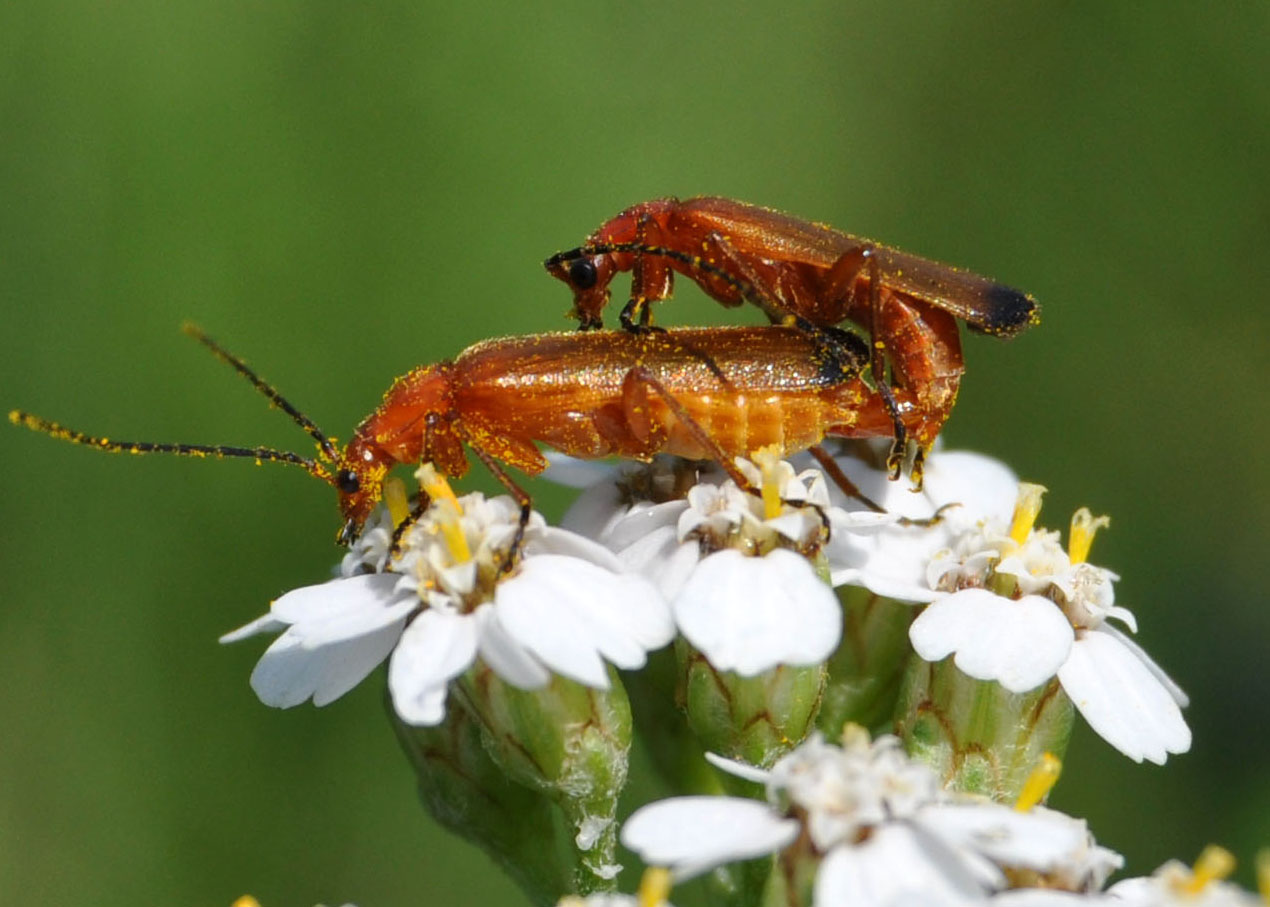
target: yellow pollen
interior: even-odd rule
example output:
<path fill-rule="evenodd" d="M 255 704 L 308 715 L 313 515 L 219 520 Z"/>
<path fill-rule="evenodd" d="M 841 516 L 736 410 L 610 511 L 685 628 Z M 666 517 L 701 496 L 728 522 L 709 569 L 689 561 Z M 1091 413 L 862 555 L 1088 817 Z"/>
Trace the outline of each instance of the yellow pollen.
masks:
<path fill-rule="evenodd" d="M 1270 906 L 1270 848 L 1264 848 L 1258 851 L 1255 860 L 1255 866 L 1258 885 L 1258 891 L 1262 901 Z"/>
<path fill-rule="evenodd" d="M 671 874 L 668 869 L 660 867 L 648 867 L 642 876 L 637 895 L 638 907 L 658 907 L 666 902 L 672 887 L 672 881 Z"/>
<path fill-rule="evenodd" d="M 1015 811 L 1028 812 L 1035 806 L 1042 802 L 1057 782 L 1061 773 L 1062 763 L 1060 759 L 1048 751 L 1042 755 L 1038 764 L 1029 775 L 1015 803 Z"/>
<path fill-rule="evenodd" d="M 382 491 L 382 498 L 388 510 L 394 528 L 401 526 L 409 517 L 410 511 L 405 483 L 396 477 L 389 477 L 384 481 Z"/>
<path fill-rule="evenodd" d="M 1095 535 L 1099 529 L 1108 528 L 1110 524 L 1110 517 L 1105 515 L 1094 518 L 1088 508 L 1082 507 L 1076 511 L 1072 518 L 1069 537 L 1069 558 L 1073 564 L 1086 562 Z"/>
<path fill-rule="evenodd" d="M 257 899 L 250 895 L 243 895 L 235 900 L 230 907 L 261 907 L 260 903 Z"/>
<path fill-rule="evenodd" d="M 1197 895 L 1213 882 L 1226 878 L 1235 869 L 1235 859 L 1229 851 L 1217 845 L 1209 844 L 1201 853 L 1195 864 L 1191 878 L 1184 889 L 1187 894 Z"/>
<path fill-rule="evenodd" d="M 778 475 L 778 468 L 780 464 L 780 448 L 776 445 L 770 445 L 754 451 L 752 458 L 754 463 L 759 466 L 762 477 L 761 493 L 764 506 L 764 519 L 769 520 L 779 517 L 782 509 L 781 490 Z"/>
<path fill-rule="evenodd" d="M 1011 539 L 1020 545 L 1025 543 L 1032 530 L 1041 509 L 1042 498 L 1047 489 L 1043 486 L 1031 483 L 1020 482 L 1009 535 Z"/>

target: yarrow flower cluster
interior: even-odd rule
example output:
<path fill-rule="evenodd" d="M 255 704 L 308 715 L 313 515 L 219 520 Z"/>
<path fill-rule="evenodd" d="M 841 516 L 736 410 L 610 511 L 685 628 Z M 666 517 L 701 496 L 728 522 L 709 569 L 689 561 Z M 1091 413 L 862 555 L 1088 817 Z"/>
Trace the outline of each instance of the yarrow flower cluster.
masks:
<path fill-rule="evenodd" d="M 816 469 L 797 470 L 770 450 L 759 450 L 750 461 L 739 457 L 734 464 L 754 494 L 712 470 L 682 496 L 663 501 L 646 499 L 624 500 L 619 491 L 624 485 L 606 474 L 592 484 L 562 521 L 565 526 L 592 536 L 615 553 L 625 566 L 652 579 L 670 604 L 678 631 L 718 669 L 750 677 L 779 666 L 821 663 L 836 649 L 841 637 L 842 611 L 825 578 L 833 568 L 826 545 L 834 533 L 866 531 L 899 518 L 833 507 L 823 473 Z M 662 459 L 641 480 L 646 487 L 675 488 L 678 463 Z"/>
<path fill-rule="evenodd" d="M 253 671 L 252 687 L 264 703 L 285 708 L 311 699 L 319 706 L 335 700 L 362 680 L 387 657 L 389 686 L 397 713 L 410 724 L 433 725 L 443 720 L 448 684 L 478 658 L 512 685 L 531 690 L 545 686 L 554 672 L 600 690 L 610 686 L 605 661 L 627 669 L 643 666 L 646 651 L 667 645 L 674 632 L 666 604 L 648 582 L 627 572 L 606 549 L 571 532 L 548 526 L 536 512 L 525 525 L 519 561 L 509 570 L 506 561 L 519 524 L 519 507 L 508 497 L 488 499 L 478 493 L 455 498 L 427 465 L 420 470 L 420 482 L 433 492 L 433 506 L 400 536 L 393 551 L 394 522 L 385 508 L 377 512 L 340 566 L 341 578 L 291 591 L 273 602 L 269 613 L 222 638 L 227 643 L 265 632 L 282 631 Z"/>
<path fill-rule="evenodd" d="M 1118 750 L 1136 761 L 1164 762 L 1168 755 L 1188 751 L 1192 736 L 1179 710 L 1188 703 L 1185 694 L 1134 641 L 1107 621 L 1117 620 L 1136 633 L 1136 619 L 1128 609 L 1114 605 L 1115 573 L 1086 562 L 1096 532 L 1110 523 L 1082 508 L 1072 519 L 1068 548 L 1062 548 L 1059 533 L 1035 527 L 1044 488 L 1019 481 L 1001 464 L 974 455 L 936 453 L 929 459 L 923 496 L 923 508 L 947 508 L 941 525 L 924 532 L 901 526 L 883 527 L 871 537 L 848 537 L 841 559 L 849 565 L 836 573 L 833 581 L 865 586 L 879 595 L 915 603 L 928 603 L 913 622 L 909 635 L 915 652 L 931 663 L 952 655 L 956 666 L 969 677 L 997 683 L 1014 694 L 1033 690 L 1055 678 L 1092 728 Z M 883 491 L 883 503 L 888 509 L 914 505 L 894 491 Z"/>
<path fill-rule="evenodd" d="M 767 803 L 744 798 L 714 797 L 675 798 L 642 807 L 626 822 L 622 841 L 650 864 L 669 866 L 679 879 L 689 878 L 722 864 L 783 851 L 779 864 L 790 888 L 797 888 L 801 862 L 814 866 L 813 905 L 885 905 L 907 901 L 940 904 L 973 901 L 1009 886 L 1009 873 L 1029 872 L 1056 885 L 1061 879 L 1077 890 L 1097 888 L 1122 861 L 1119 855 L 1094 844 L 1084 823 L 1043 808 L 1026 811 L 943 791 L 933 770 L 904 756 L 898 739 L 887 735 L 871 742 L 863 729 L 848 725 L 840 748 L 814 736 L 766 771 L 713 759 L 722 769 L 765 785 Z"/>
<path fill-rule="evenodd" d="M 768 856 L 767 900 L 814 905 L 1151 903 L 1161 885 L 1178 889 L 1179 869 L 1102 889 L 1121 857 L 1096 843 L 1084 823 L 1039 805 L 1056 776 L 1057 757 L 1045 756 L 1049 774 L 1031 771 L 1040 754 L 1065 747 L 1073 705 L 1108 742 L 1132 759 L 1159 762 L 1190 747 L 1182 692 L 1113 621 L 1136 633 L 1135 615 L 1114 601 L 1115 573 L 1088 563 L 1089 545 L 1106 520 L 1078 510 L 1065 548 L 1058 533 L 1035 527 L 1041 492 L 995 461 L 973 454 L 936 452 L 927 459 L 922 494 L 889 480 L 858 447 L 843 447 L 832 464 L 881 508 L 849 500 L 815 467 L 800 468 L 764 450 L 724 471 L 664 458 L 634 472 L 557 459 L 550 474 L 585 487 L 558 529 L 507 497 L 459 496 L 427 465 L 416 474 L 429 507 L 412 515 L 403 487 L 392 485 L 330 581 L 285 593 L 259 618 L 223 637 L 225 642 L 276 631 L 250 682 L 263 703 L 281 707 L 332 702 L 387 661 L 387 687 L 426 801 L 442 821 L 481 845 L 541 902 L 569 892 L 568 907 L 668 907 L 671 883 Z M 651 866 L 636 896 L 616 894 L 618 805 L 628 774 L 627 752 L 638 733 L 665 782 L 686 795 L 639 807 L 622 828 L 621 840 Z M 962 681 L 1002 693 L 991 706 L 956 685 Z M 753 868 L 730 878 L 755 901 Z M 763 798 L 719 795 L 758 786 Z M 1009 740 L 976 735 L 997 726 Z M 948 735 L 941 757 L 931 739 Z"/>

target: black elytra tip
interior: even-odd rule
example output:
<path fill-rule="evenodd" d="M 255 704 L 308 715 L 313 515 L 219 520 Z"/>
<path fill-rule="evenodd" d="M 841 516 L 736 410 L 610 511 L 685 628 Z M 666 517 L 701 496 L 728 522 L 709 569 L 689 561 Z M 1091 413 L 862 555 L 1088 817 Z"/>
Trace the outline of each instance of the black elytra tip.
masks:
<path fill-rule="evenodd" d="M 1011 337 L 1028 327 L 1039 322 L 1039 306 L 1033 298 L 1019 290 L 1002 284 L 994 284 L 984 295 L 985 304 L 980 313 L 980 318 L 968 324 L 969 329 L 975 332 L 1004 337 Z"/>

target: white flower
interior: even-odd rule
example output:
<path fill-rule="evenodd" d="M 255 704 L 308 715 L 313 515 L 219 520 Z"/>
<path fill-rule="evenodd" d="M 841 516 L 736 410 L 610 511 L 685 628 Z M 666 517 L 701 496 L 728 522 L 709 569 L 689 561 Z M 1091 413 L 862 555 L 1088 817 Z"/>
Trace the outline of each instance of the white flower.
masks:
<path fill-rule="evenodd" d="M 927 582 L 927 567 L 934 553 L 950 546 L 957 535 L 987 518 L 1009 519 L 1018 486 L 1017 477 L 1001 462 L 972 452 L 936 452 L 927 457 L 922 492 L 914 494 L 906 483 L 889 481 L 885 472 L 871 467 L 854 457 L 837 457 L 836 462 L 859 489 L 891 514 L 923 521 L 942 511 L 940 521 L 934 526 L 906 525 L 892 521 L 879 525 L 873 533 L 836 534 L 827 553 L 833 566 L 833 585 L 860 585 L 878 595 L 909 602 L 929 602 L 940 594 Z"/>
<path fill-rule="evenodd" d="M 1111 617 L 1136 630 L 1133 613 L 1114 605 L 1113 573 L 1083 561 L 1095 531 L 1106 522 L 1092 519 L 1087 510 L 1079 511 L 1072 525 L 1071 554 L 1060 546 L 1058 533 L 1033 528 L 1042 490 L 1037 486 L 1022 486 L 1012 524 L 990 516 L 961 532 L 948 547 L 930 557 L 926 581 L 937 597 L 913 622 L 909 634 L 916 653 L 927 661 L 938 661 L 952 654 L 957 668 L 972 678 L 997 682 L 1015 694 L 1032 690 L 1055 677 L 1091 727 L 1118 750 L 1136 761 L 1165 762 L 1168 754 L 1188 751 L 1192 737 L 1179 708 L 1187 703 L 1183 693 L 1141 649 L 1106 621 Z"/>
<path fill-rule="evenodd" d="M 835 532 L 853 522 L 851 516 L 832 507 L 822 474 L 817 470 L 796 471 L 769 451 L 759 451 L 752 461 L 737 457 L 735 463 L 750 485 L 763 491 L 762 497 L 748 493 L 715 471 L 683 493 L 682 462 L 662 460 L 633 477 L 599 482 L 583 493 L 562 522 L 568 527 L 593 535 L 631 569 L 655 582 L 669 601 L 680 633 L 717 668 L 752 677 L 782 664 L 801 665 L 823 662 L 837 647 L 841 634 L 841 607 L 813 564 L 823 546 L 828 518 Z M 623 502 L 635 486 L 658 499 Z M 878 518 L 870 514 L 865 521 L 872 525 Z"/>
<path fill-rule="evenodd" d="M 816 734 L 767 771 L 712 757 L 713 763 L 742 777 L 766 784 L 767 803 L 732 797 L 685 797 L 656 802 L 635 811 L 622 830 L 622 841 L 650 864 L 669 866 L 677 878 L 687 878 L 725 863 L 787 850 L 785 859 L 819 859 L 814 885 L 814 903 L 819 907 L 831 905 L 956 904 L 976 902 L 1006 885 L 1005 868 L 1047 873 L 1089 845 L 1084 823 L 1054 820 L 1045 813 L 1019 812 L 997 804 L 943 792 L 932 769 L 905 756 L 897 739 L 888 735 L 870 743 L 864 731 L 849 725 L 842 747 L 829 746 Z"/>
<path fill-rule="evenodd" d="M 1177 861 L 1170 861 L 1161 866 L 1152 876 L 1125 879 L 1110 887 L 1107 892 L 1107 904 L 1116 907 L 1264 907 L 1264 900 L 1232 884 L 1221 880 L 1234 869 L 1234 858 L 1222 848 L 1210 846 L 1201 854 L 1194 871 Z"/>
<path fill-rule="evenodd" d="M 599 544 L 546 524 L 535 512 L 525 530 L 520 559 L 510 571 L 503 572 L 505 556 L 519 522 L 519 507 L 508 497 L 489 499 L 475 493 L 460 500 L 433 492 L 433 505 L 401 538 L 398 555 L 389 559 L 393 522 L 381 508 L 343 561 L 340 579 L 288 592 L 272 603 L 269 613 L 222 638 L 226 643 L 264 632 L 282 631 L 254 669 L 250 683 L 261 700 L 271 706 L 290 707 L 311 699 L 320 706 L 340 697 L 389 657 L 389 687 L 397 713 L 410 724 L 431 725 L 443 720 L 448 684 L 479 658 L 510 684 L 527 689 L 545 686 L 553 672 L 595 688 L 608 689 L 608 662 L 625 669 L 643 667 L 646 652 L 669 643 L 674 631 L 667 605 L 650 583 L 623 570 L 616 558 Z"/>

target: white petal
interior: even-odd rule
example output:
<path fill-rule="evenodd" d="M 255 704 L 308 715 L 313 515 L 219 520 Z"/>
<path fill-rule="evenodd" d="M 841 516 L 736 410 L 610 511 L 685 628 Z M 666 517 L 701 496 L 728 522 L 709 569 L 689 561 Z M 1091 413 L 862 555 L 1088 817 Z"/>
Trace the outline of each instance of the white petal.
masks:
<path fill-rule="evenodd" d="M 604 543 L 614 550 L 621 551 L 653 532 L 668 529 L 677 537 L 677 525 L 681 515 L 687 508 L 687 502 L 680 500 L 657 504 L 639 503 L 632 507 L 619 522 L 613 524 L 609 527 L 603 538 Z"/>
<path fill-rule="evenodd" d="M 1104 625 L 1098 628 L 1100 632 L 1104 632 L 1116 639 L 1126 648 L 1135 655 L 1166 689 L 1177 704 L 1183 709 L 1189 706 L 1189 697 L 1135 641 L 1116 627 Z"/>
<path fill-rule="evenodd" d="M 701 559 L 700 547 L 695 540 L 680 544 L 675 536 L 673 547 L 668 549 L 659 567 L 659 572 L 653 573 L 641 570 L 641 574 L 652 578 L 667 601 L 673 601 L 679 594 Z"/>
<path fill-rule="evenodd" d="M 500 678 L 522 689 L 538 689 L 548 684 L 551 678 L 551 672 L 508 633 L 499 620 L 495 608 L 490 604 L 482 604 L 472 614 L 478 625 L 478 653 L 485 662 Z"/>
<path fill-rule="evenodd" d="M 305 622 L 316 623 L 328 618 L 339 618 L 348 613 L 381 605 L 391 600 L 393 589 L 400 577 L 390 573 L 374 573 L 338 579 L 289 591 L 271 603 L 271 613 L 280 620 L 290 624 Z"/>
<path fill-rule="evenodd" d="M 1191 733 L 1169 691 L 1133 651 L 1111 634 L 1096 630 L 1085 632 L 1077 639 L 1067 660 L 1059 672 L 1059 679 L 1065 691 L 1091 727 L 1111 745 L 1134 761 L 1146 760 L 1163 765 L 1169 753 L 1184 753 L 1191 747 Z"/>
<path fill-rule="evenodd" d="M 1085 849 L 1089 831 L 1083 822 L 1052 811 L 1021 812 L 996 803 L 948 804 L 925 807 L 916 821 L 946 841 L 989 857 L 997 864 L 1013 868 L 1026 868 L 1046 873 Z"/>
<path fill-rule="evenodd" d="M 930 604 L 914 621 L 910 628 L 910 638 L 917 653 L 927 661 L 938 661 L 955 652 L 955 665 L 969 677 L 998 682 L 1010 692 L 1021 693 L 1035 688 L 1055 675 L 1071 649 L 1074 633 L 1069 623 L 1052 601 L 1038 596 L 1027 596 L 1018 600 L 1007 599 L 982 589 L 969 589 L 949 595 Z"/>
<path fill-rule="evenodd" d="M 295 706 L 311 698 L 315 705 L 321 706 L 333 701 L 355 686 L 389 655 L 400 636 L 404 616 L 398 622 L 371 632 L 313 647 L 290 628 L 271 645 L 257 664 L 251 676 L 251 686 L 264 704 L 282 708 Z"/>
<path fill-rule="evenodd" d="M 680 881 L 728 862 L 748 859 L 781 850 L 796 839 L 800 826 L 796 820 L 782 818 L 764 803 L 743 798 L 698 796 L 673 798 L 652 803 L 637 810 L 627 821 L 621 832 L 622 844 L 635 852 L 650 866 L 670 867 Z"/>
<path fill-rule="evenodd" d="M 394 590 L 401 578 L 391 573 L 359 575 L 293 590 L 283 595 L 272 604 L 271 613 L 280 620 L 291 624 L 290 633 L 302 641 L 305 646 L 314 648 L 372 633 L 389 626 L 400 627 L 407 615 L 420 605 L 416 597 L 397 594 Z"/>
<path fill-rule="evenodd" d="M 221 636 L 218 641 L 223 644 L 232 643 L 261 634 L 279 632 L 286 629 L 288 625 L 286 622 L 278 620 L 272 613 L 267 613 L 242 626 Z"/>
<path fill-rule="evenodd" d="M 712 554 L 701 561 L 673 603 L 676 621 L 683 635 L 719 670 L 731 670 L 750 677 L 781 664 L 802 665 L 822 662 L 836 649 L 841 636 L 841 607 L 830 589 L 816 575 L 808 561 L 793 552 L 780 548 L 761 558 L 750 558 L 733 549 Z"/>
<path fill-rule="evenodd" d="M 953 502 L 962 505 L 947 512 L 948 519 L 969 525 L 981 519 L 995 517 L 1006 521 L 1011 517 L 1018 494 L 1018 477 L 1002 462 L 980 454 L 963 451 L 939 452 L 928 458 L 924 473 L 923 488 L 925 496 L 936 508 Z"/>
<path fill-rule="evenodd" d="M 407 723 L 418 725 L 432 725 L 440 722 L 444 716 L 444 698 L 449 681 L 467 668 L 476 657 L 476 623 L 471 616 L 439 610 L 427 610 L 420 614 L 405 630 L 389 665 L 388 684 L 396 712 Z"/>
<path fill-rule="evenodd" d="M 517 575 L 497 585 L 495 604 L 499 619 L 510 635 L 557 673 L 596 688 L 608 689 L 608 673 L 601 656 L 625 669 L 643 667 L 647 650 L 667 645 L 675 633 L 668 606 L 650 583 L 637 576 L 613 573 L 576 559 L 546 555 L 524 560 Z"/>
<path fill-rule="evenodd" d="M 892 907 L 897 904 L 954 905 L 982 902 L 984 888 L 953 851 L 928 835 L 901 823 L 888 823 L 877 828 L 869 839 L 858 845 L 841 845 L 833 848 L 822 862 L 815 877 L 814 907 L 875 907 Z"/>
<path fill-rule="evenodd" d="M 621 572 L 622 564 L 612 551 L 599 543 L 574 532 L 551 526 L 546 526 L 526 537 L 523 553 L 528 557 L 539 556 L 546 554 L 564 556 L 580 559 L 616 572 Z"/>
<path fill-rule="evenodd" d="M 656 583 L 660 583 L 666 564 L 677 550 L 681 547 L 673 526 L 665 526 L 653 530 L 632 543 L 618 550 L 617 556 L 626 571 L 640 575 Z"/>
<path fill-rule="evenodd" d="M 561 519 L 560 526 L 569 531 L 594 539 L 600 539 L 609 527 L 620 522 L 627 509 L 627 505 L 621 501 L 620 493 L 615 482 L 602 482 L 591 486 L 579 494 Z"/>
<path fill-rule="evenodd" d="M 540 473 L 540 477 L 561 485 L 577 489 L 586 489 L 601 483 L 611 483 L 615 490 L 619 469 L 613 464 L 602 461 L 578 459 L 552 450 L 544 450 L 543 453 L 548 463 L 547 469 Z"/>
<path fill-rule="evenodd" d="M 704 755 L 706 760 L 718 769 L 741 779 L 765 785 L 771 778 L 771 771 L 736 760 L 731 759 L 712 752 L 707 751 Z"/>

